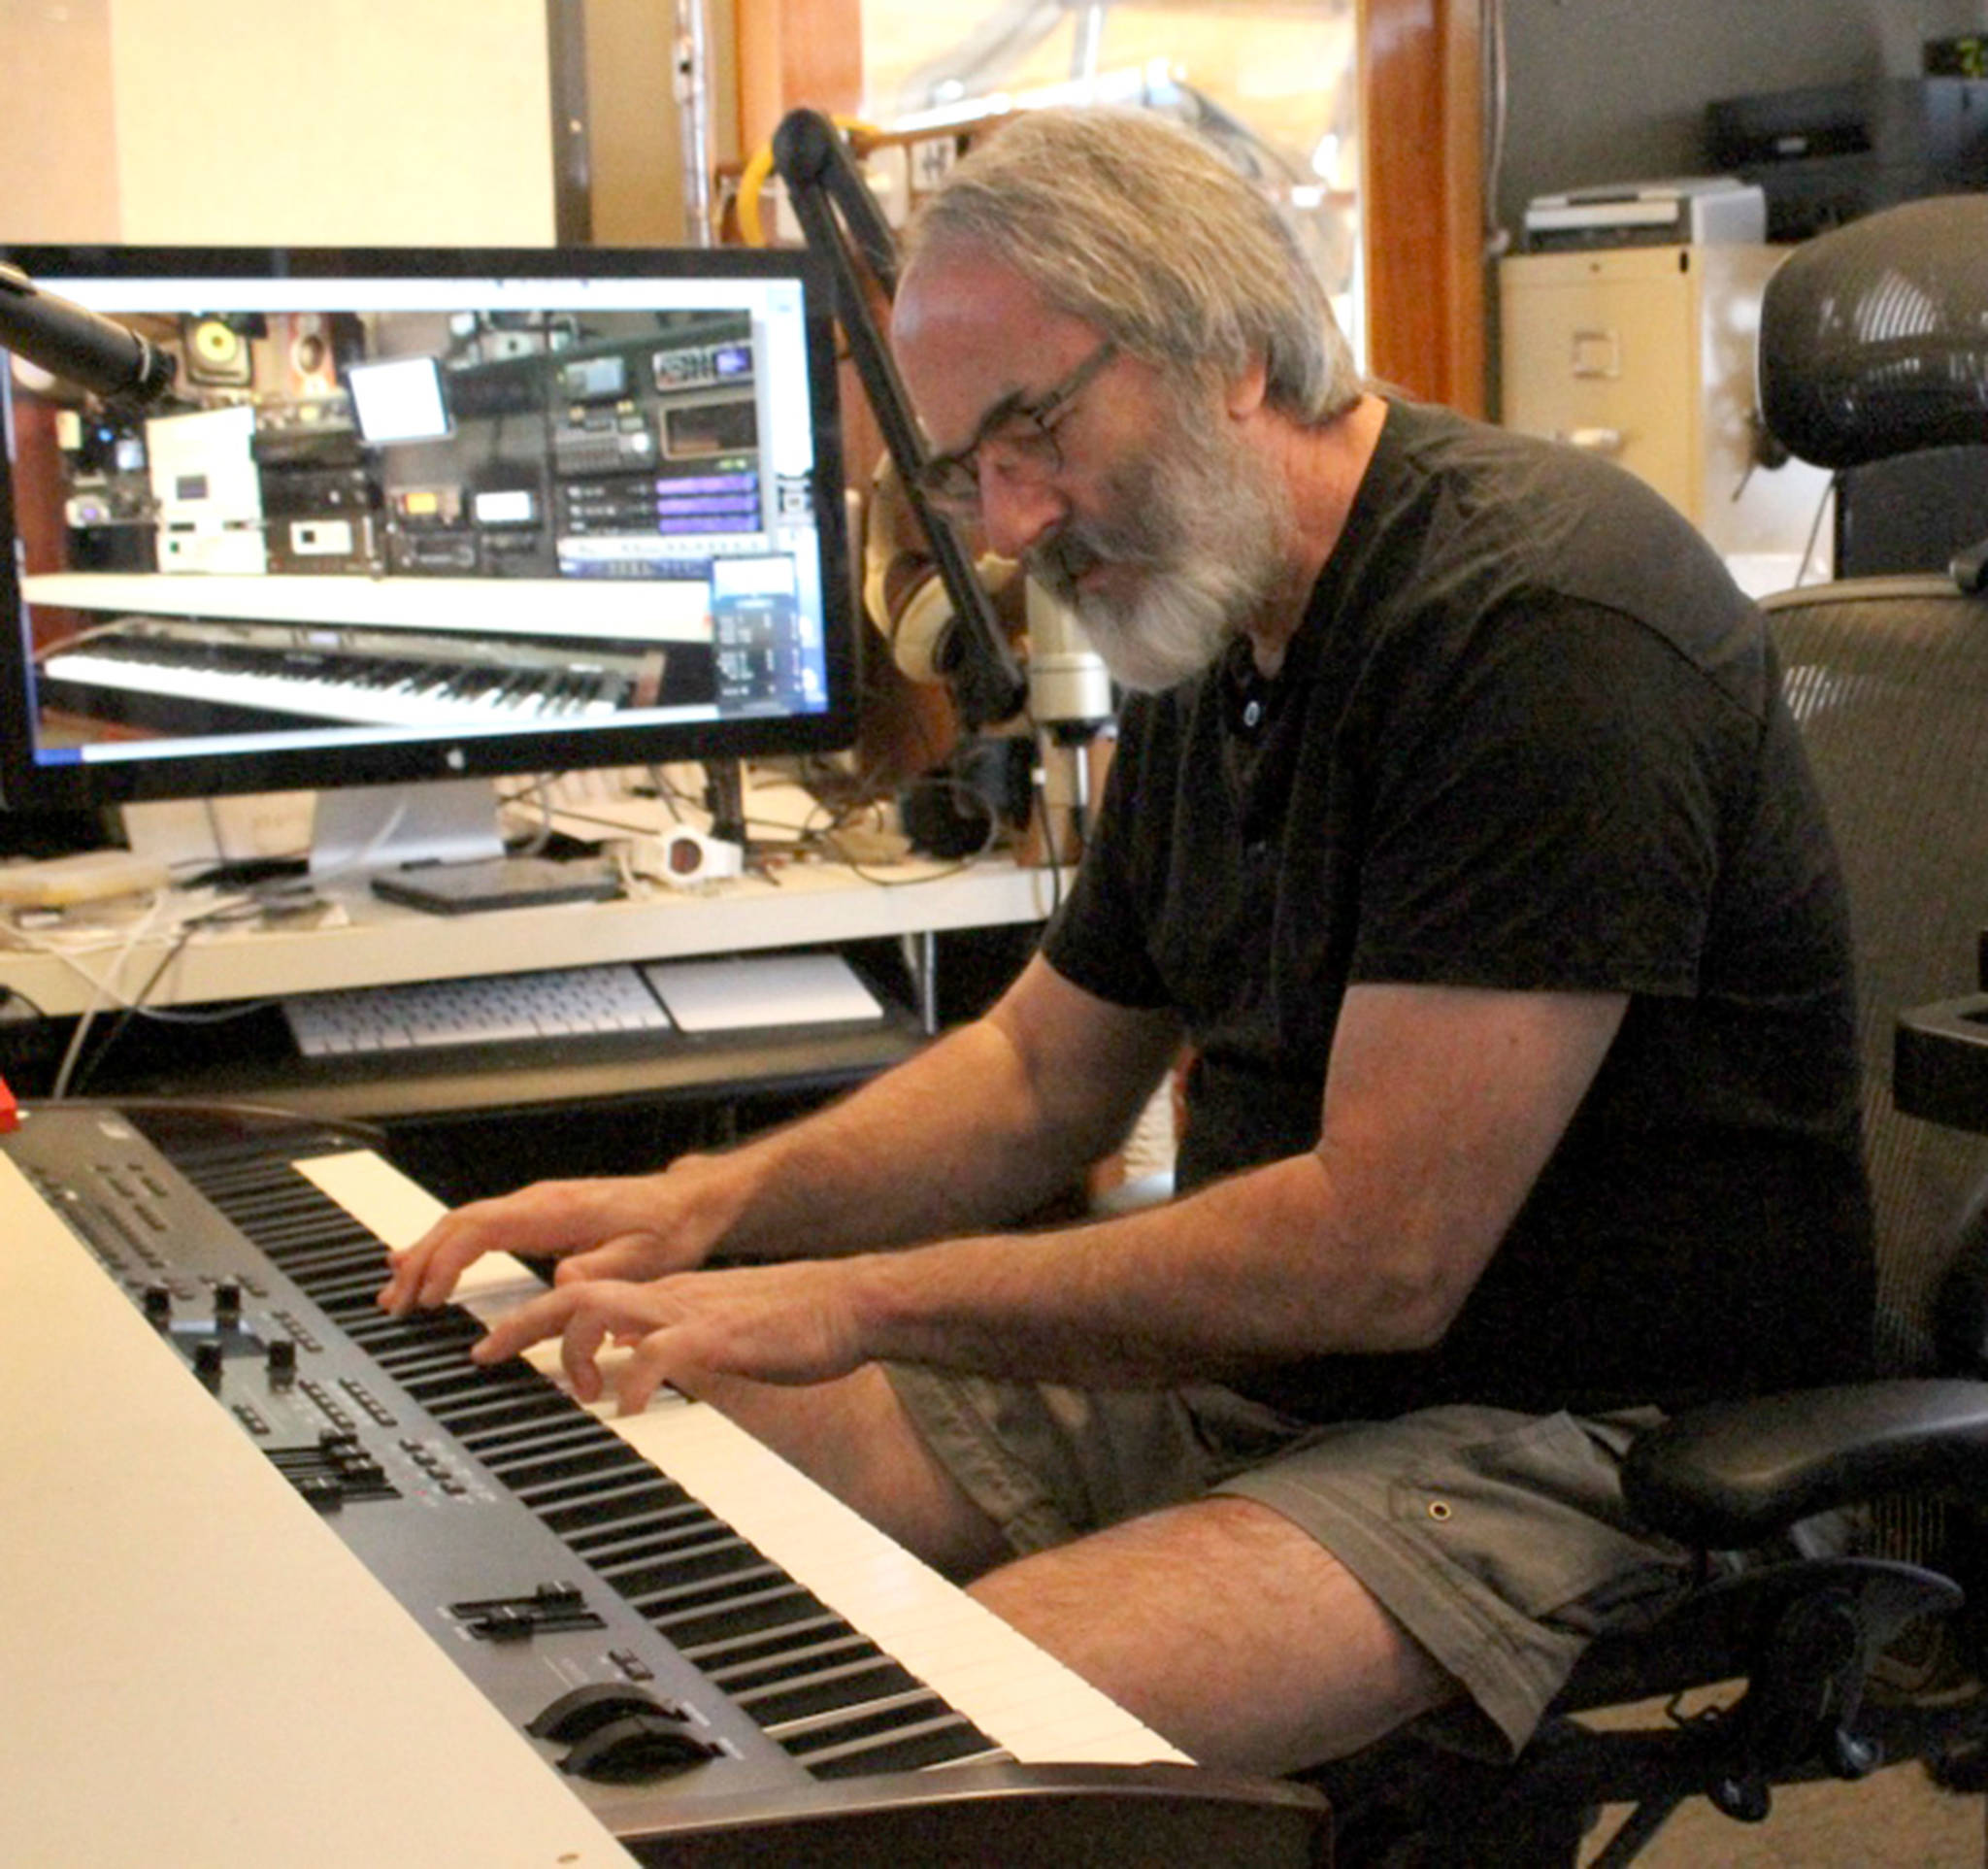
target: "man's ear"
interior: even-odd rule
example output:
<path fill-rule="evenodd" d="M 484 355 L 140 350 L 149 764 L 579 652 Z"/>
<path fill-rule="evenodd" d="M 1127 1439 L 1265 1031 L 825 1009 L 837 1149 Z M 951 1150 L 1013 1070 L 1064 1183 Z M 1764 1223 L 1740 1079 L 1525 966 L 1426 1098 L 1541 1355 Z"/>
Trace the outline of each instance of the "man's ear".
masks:
<path fill-rule="evenodd" d="M 1236 419 L 1243 419 L 1257 413 L 1263 405 L 1267 395 L 1269 363 L 1266 355 L 1254 357 L 1244 371 L 1229 382 L 1225 401 L 1229 415 Z"/>

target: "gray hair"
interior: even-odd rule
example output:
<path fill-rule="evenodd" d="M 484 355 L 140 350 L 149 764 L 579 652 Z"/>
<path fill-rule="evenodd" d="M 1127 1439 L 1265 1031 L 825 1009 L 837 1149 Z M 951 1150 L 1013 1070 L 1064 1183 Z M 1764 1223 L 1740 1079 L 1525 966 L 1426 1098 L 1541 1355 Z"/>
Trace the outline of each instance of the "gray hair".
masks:
<path fill-rule="evenodd" d="M 974 150 L 920 207 L 903 242 L 908 263 L 961 248 L 990 254 L 1025 280 L 1052 309 L 1089 322 L 1130 353 L 1161 368 L 1195 374 L 1212 367 L 1231 379 L 1260 359 L 1267 363 L 1269 403 L 1303 423 L 1322 423 L 1352 404 L 1363 387 L 1350 349 L 1333 318 L 1322 289 L 1274 205 L 1204 139 L 1147 111 L 1114 109 L 1048 109 L 1018 115 Z"/>

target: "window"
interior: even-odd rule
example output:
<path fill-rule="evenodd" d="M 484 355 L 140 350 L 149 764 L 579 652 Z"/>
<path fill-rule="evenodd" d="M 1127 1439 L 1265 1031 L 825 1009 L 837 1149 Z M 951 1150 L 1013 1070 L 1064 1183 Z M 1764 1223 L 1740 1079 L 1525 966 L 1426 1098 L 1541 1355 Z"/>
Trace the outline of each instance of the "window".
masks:
<path fill-rule="evenodd" d="M 1196 123 L 1230 151 L 1283 206 L 1359 355 L 1365 356 L 1360 262 L 1357 21 L 1354 0 L 966 0 L 936 8 L 927 0 L 862 0 L 865 119 L 893 131 L 1042 103 L 1091 99 L 1144 103 Z"/>

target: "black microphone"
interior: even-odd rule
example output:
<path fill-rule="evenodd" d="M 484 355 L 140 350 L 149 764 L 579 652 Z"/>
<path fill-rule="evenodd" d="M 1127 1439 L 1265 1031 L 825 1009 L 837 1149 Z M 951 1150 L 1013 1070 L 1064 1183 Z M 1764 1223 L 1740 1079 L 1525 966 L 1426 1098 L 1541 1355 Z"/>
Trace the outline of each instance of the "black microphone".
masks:
<path fill-rule="evenodd" d="M 174 382 L 177 361 L 135 331 L 83 307 L 42 290 L 19 269 L 0 260 L 0 344 L 55 375 L 116 402 L 138 406 L 154 402 L 167 395 Z"/>

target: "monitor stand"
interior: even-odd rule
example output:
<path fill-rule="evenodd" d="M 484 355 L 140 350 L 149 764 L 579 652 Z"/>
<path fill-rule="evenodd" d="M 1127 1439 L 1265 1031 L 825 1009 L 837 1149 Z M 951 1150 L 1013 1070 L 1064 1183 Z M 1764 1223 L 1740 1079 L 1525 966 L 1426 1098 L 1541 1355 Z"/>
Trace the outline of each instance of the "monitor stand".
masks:
<path fill-rule="evenodd" d="M 497 793 L 491 782 L 464 780 L 381 787 L 341 788 L 318 794 L 309 872 L 315 884 L 362 873 L 375 895 L 434 914 L 456 915 L 568 901 L 604 899 L 619 892 L 619 878 L 603 862 L 559 863 L 546 858 L 507 856 L 499 828 Z"/>
<path fill-rule="evenodd" d="M 498 822 L 498 802 L 494 785 L 488 780 L 453 780 L 382 786 L 337 787 L 318 792 L 315 802 L 309 867 L 313 881 L 323 882 L 354 874 L 371 874 L 425 864 L 452 864 L 504 858 L 505 851 Z"/>

